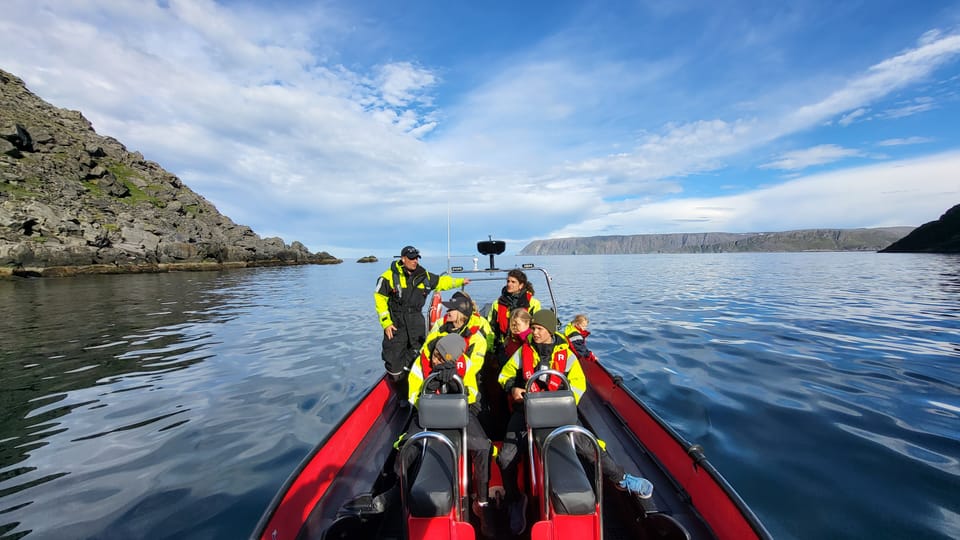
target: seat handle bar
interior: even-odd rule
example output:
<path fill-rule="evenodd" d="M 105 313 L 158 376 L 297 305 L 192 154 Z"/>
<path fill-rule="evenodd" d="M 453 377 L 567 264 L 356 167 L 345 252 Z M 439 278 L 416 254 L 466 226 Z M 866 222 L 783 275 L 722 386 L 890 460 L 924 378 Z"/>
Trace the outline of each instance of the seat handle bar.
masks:
<path fill-rule="evenodd" d="M 548 519 L 552 517 L 551 507 L 550 488 L 549 461 L 546 457 L 550 446 L 562 436 L 568 435 L 571 443 L 576 449 L 574 437 L 578 435 L 584 436 L 591 444 L 591 448 L 594 452 L 594 489 L 598 506 L 601 510 L 598 514 L 599 524 L 599 529 L 602 535 L 603 528 L 602 523 L 602 503 L 601 449 L 595 436 L 584 427 L 575 425 L 566 425 L 554 429 L 545 439 L 543 443 L 542 454 L 544 456 L 542 469 L 544 494 L 543 501 L 543 513 Z"/>
<path fill-rule="evenodd" d="M 401 463 L 404 463 L 404 456 L 408 453 L 410 448 L 414 448 L 421 444 L 426 452 L 427 443 L 431 440 L 439 441 L 450 453 L 454 462 L 460 461 L 459 456 L 453 444 L 449 438 L 440 433 L 432 431 L 422 431 L 412 436 L 401 448 L 399 458 Z M 459 489 L 461 477 L 459 468 L 456 468 L 454 476 L 454 482 L 452 487 L 455 494 L 454 500 L 455 506 L 454 510 L 458 520 L 463 521 L 463 511 Z M 400 466 L 401 503 L 403 508 L 407 508 L 407 489 L 404 467 Z"/>

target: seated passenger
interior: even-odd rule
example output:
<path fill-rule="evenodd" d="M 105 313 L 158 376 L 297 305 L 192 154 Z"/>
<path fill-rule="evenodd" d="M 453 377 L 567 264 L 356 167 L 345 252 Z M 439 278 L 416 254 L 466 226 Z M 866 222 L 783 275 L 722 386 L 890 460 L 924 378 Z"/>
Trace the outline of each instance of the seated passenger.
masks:
<path fill-rule="evenodd" d="M 498 463 L 501 469 L 511 531 L 515 534 L 520 534 L 525 530 L 526 496 L 519 492 L 517 475 L 522 441 L 526 434 L 526 425 L 522 406 L 527 380 L 539 369 L 552 369 L 565 374 L 578 404 L 586 388 L 586 379 L 576 355 L 572 351 L 565 337 L 557 332 L 558 321 L 552 310 L 542 310 L 533 314 L 531 325 L 531 338 L 516 351 L 502 368 L 499 378 L 500 384 L 512 398 L 515 405 L 509 421 L 502 448 L 498 457 Z M 652 485 L 648 480 L 625 473 L 624 469 L 610 457 L 601 444 L 601 466 L 604 476 L 618 488 L 647 499 L 652 491 Z M 534 391 L 546 391 L 557 390 L 561 383 L 558 378 L 542 376 L 534 384 Z M 593 456 L 593 450 L 579 443 L 581 439 L 577 438 L 577 453 L 588 457 Z"/>
<path fill-rule="evenodd" d="M 476 404 L 479 394 L 476 382 L 477 375 L 483 365 L 487 350 L 487 333 L 485 329 L 489 327 L 484 319 L 477 314 L 474 303 L 467 293 L 458 291 L 451 296 L 450 300 L 441 303 L 447 308 L 446 314 L 431 329 L 420 352 L 420 359 L 419 364 L 423 365 L 429 359 L 432 348 L 428 347 L 431 343 L 448 334 L 456 334 L 463 338 L 466 344 L 466 349 L 464 353 L 470 363 L 471 373 L 469 374 L 470 380 L 465 379 L 470 393 L 469 400 L 470 404 Z M 416 382 L 411 378 L 409 396 L 412 404 L 414 398 L 414 384 L 419 389 L 425 377 L 419 374 Z M 411 377 L 415 371 L 411 370 Z"/>
<path fill-rule="evenodd" d="M 588 330 L 589 320 L 585 314 L 577 314 L 565 328 L 563 334 L 566 336 L 579 360 L 584 361 L 596 361 L 596 358 L 586 345 L 586 338 L 591 334 Z"/>
<path fill-rule="evenodd" d="M 489 463 L 492 446 L 476 416 L 479 412 L 477 375 L 483 365 L 486 349 L 486 337 L 482 329 L 482 318 L 474 313 L 472 300 L 465 293 L 457 292 L 444 305 L 448 310 L 441 324 L 437 325 L 427 337 L 418 360 L 412 366 L 409 377 L 409 401 L 416 408 L 425 381 L 435 370 L 441 374 L 429 383 L 425 391 L 442 393 L 449 389 L 447 385 L 455 374 L 460 376 L 464 383 L 470 406 L 470 414 L 467 427 L 467 450 L 473 463 L 476 497 L 474 511 L 481 519 L 481 527 L 485 530 L 492 521 L 488 516 Z M 423 431 L 419 418 L 415 417 L 416 431 Z M 400 440 L 406 439 L 407 433 Z"/>
<path fill-rule="evenodd" d="M 488 338 L 488 346 L 494 353 L 494 357 L 500 359 L 503 355 L 504 343 L 509 330 L 509 318 L 512 311 L 518 308 L 525 308 L 531 315 L 541 308 L 540 301 L 534 297 L 534 289 L 523 270 L 513 269 L 508 272 L 506 280 L 506 286 L 502 289 L 500 297 L 493 303 L 487 317 L 494 334 Z"/>
<path fill-rule="evenodd" d="M 500 360 L 500 367 L 526 342 L 531 331 L 530 329 L 531 317 L 530 312 L 523 308 L 518 308 L 512 311 L 509 322 L 509 333 L 505 341 L 503 357 Z"/>
<path fill-rule="evenodd" d="M 484 335 L 486 342 L 486 347 L 484 350 L 484 354 L 491 352 L 490 344 L 492 340 L 493 332 L 492 328 L 488 319 L 481 315 L 480 308 L 474 300 L 470 296 L 465 293 L 461 293 L 469 300 L 472 308 L 472 313 L 469 319 L 469 326 L 477 328 Z M 499 372 L 499 365 L 494 365 L 494 372 Z M 492 366 L 485 366 L 489 368 Z"/>

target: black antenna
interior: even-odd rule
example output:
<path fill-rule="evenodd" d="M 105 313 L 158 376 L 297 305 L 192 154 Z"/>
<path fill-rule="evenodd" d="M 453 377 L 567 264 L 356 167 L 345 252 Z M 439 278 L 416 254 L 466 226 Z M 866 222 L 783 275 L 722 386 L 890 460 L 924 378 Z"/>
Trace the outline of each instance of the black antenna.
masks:
<path fill-rule="evenodd" d="M 493 240 L 492 235 L 488 235 L 489 240 L 485 241 L 479 241 L 477 244 L 477 248 L 480 254 L 485 255 L 489 255 L 490 264 L 488 270 L 497 270 L 494 260 L 494 256 L 501 254 L 505 251 L 505 242 L 500 240 Z"/>

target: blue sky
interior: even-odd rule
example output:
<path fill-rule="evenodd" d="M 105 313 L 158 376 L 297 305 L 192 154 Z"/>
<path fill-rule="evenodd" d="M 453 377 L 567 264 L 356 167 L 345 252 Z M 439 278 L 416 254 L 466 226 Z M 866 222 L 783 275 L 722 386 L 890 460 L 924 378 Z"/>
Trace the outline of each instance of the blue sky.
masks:
<path fill-rule="evenodd" d="M 342 257 L 395 254 L 403 244 L 417 244 L 426 255 L 446 254 L 448 214 L 454 254 L 472 254 L 477 239 L 500 238 L 513 253 L 534 238 L 682 232 L 745 232 L 910 225 L 931 221 L 960 200 L 960 8 L 956 1 L 793 1 L 477 2 L 411 1 L 246 2 L 198 0 L 7 0 L 0 24 L 0 67 L 21 77 L 32 91 L 57 106 L 82 111 L 101 135 L 112 136 L 175 174 L 236 222 L 251 226 L 260 236 L 276 236 Z"/>

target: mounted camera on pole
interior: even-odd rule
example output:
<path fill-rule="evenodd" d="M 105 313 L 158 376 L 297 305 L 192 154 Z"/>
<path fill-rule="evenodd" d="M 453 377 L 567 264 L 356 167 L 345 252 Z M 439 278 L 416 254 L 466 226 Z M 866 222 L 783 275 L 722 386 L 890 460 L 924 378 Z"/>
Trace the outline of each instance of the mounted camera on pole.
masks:
<path fill-rule="evenodd" d="M 478 252 L 483 255 L 489 255 L 490 261 L 489 268 L 486 270 L 496 270 L 494 259 L 495 255 L 502 254 L 505 250 L 505 242 L 500 240 L 493 240 L 491 235 L 487 241 L 478 241 L 477 246 Z"/>

